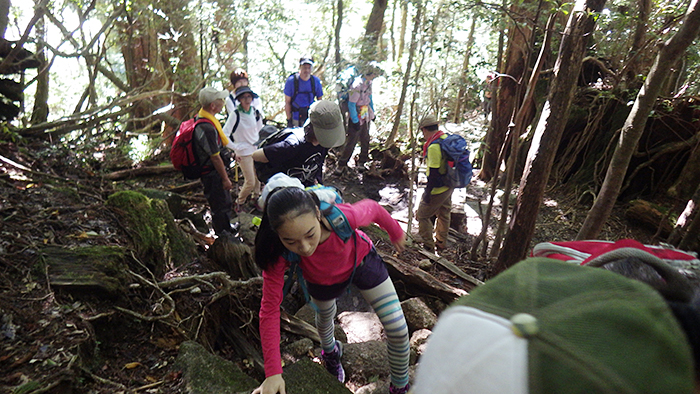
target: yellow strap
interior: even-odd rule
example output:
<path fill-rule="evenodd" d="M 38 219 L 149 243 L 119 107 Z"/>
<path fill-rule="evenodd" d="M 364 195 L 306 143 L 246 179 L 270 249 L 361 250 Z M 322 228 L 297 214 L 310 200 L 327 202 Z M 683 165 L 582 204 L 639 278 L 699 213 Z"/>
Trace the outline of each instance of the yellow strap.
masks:
<path fill-rule="evenodd" d="M 223 132 L 222 127 L 220 123 L 212 114 L 208 112 L 201 108 L 198 113 L 198 117 L 207 119 L 211 121 L 214 125 L 221 139 L 223 145 L 225 146 L 229 144 L 229 140 Z"/>

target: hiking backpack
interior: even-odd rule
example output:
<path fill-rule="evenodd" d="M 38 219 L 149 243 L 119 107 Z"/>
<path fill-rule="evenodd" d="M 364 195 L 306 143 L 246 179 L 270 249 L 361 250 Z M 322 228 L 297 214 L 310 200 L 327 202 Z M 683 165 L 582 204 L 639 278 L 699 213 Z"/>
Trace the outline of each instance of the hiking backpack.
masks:
<path fill-rule="evenodd" d="M 201 165 L 195 151 L 194 140 L 194 130 L 197 125 L 201 123 L 206 122 L 213 124 L 210 120 L 196 117 L 182 122 L 179 127 L 178 131 L 173 141 L 170 153 L 170 158 L 174 168 L 181 171 L 186 179 L 196 179 L 200 178 L 202 174 L 208 167 Z"/>
<path fill-rule="evenodd" d="M 439 143 L 443 157 L 447 160 L 446 173 L 443 177 L 444 185 L 453 188 L 464 188 L 470 183 L 473 173 L 473 169 L 469 160 L 470 152 L 467 148 L 467 143 L 464 138 L 456 134 L 448 134 L 446 138 L 438 138 L 432 143 Z"/>
<path fill-rule="evenodd" d="M 531 256 L 552 258 L 575 264 L 586 265 L 593 261 L 599 261 L 603 260 L 610 261 L 627 257 L 638 257 L 641 253 L 653 256 L 672 266 L 683 268 L 700 268 L 700 259 L 693 253 L 661 246 L 645 245 L 635 240 L 629 239 L 614 241 L 608 241 L 596 240 L 574 241 L 546 242 L 537 244 L 531 252 Z"/>
<path fill-rule="evenodd" d="M 267 182 L 270 177 L 279 171 L 279 169 L 273 168 L 269 163 L 265 163 L 256 161 L 254 164 L 256 175 L 259 181 L 264 183 Z M 261 141 L 258 147 L 260 149 L 265 147 L 285 140 L 293 132 L 287 129 L 283 129 L 275 132 L 271 134 Z"/>
<path fill-rule="evenodd" d="M 338 75 L 336 86 L 337 97 L 339 102 L 348 101 L 349 97 L 349 93 L 356 78 L 362 76 L 354 65 L 350 65 Z"/>
<path fill-rule="evenodd" d="M 300 77 L 298 72 L 290 74 L 290 77 L 294 77 L 294 91 L 291 97 L 291 102 L 294 107 L 294 102 L 299 92 L 299 81 Z M 316 91 L 316 80 L 314 75 L 311 75 L 310 78 L 311 92 L 313 96 L 311 101 L 313 102 L 317 96 Z"/>

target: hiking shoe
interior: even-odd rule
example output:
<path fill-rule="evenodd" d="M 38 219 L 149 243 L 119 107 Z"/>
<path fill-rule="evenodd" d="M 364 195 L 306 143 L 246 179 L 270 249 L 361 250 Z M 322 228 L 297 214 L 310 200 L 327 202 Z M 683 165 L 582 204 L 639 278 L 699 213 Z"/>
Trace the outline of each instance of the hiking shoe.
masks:
<path fill-rule="evenodd" d="M 407 384 L 406 386 L 399 388 L 395 387 L 392 382 L 389 388 L 389 394 L 403 394 L 408 393 L 410 388 L 410 384 Z"/>
<path fill-rule="evenodd" d="M 446 246 L 446 241 L 442 241 L 436 240 L 435 242 L 435 246 L 438 251 L 440 251 L 446 249 L 447 245 Z"/>
<path fill-rule="evenodd" d="M 340 341 L 336 340 L 333 351 L 329 352 L 322 351 L 322 359 L 324 363 L 326 370 L 333 375 L 343 384 L 345 380 L 345 372 L 342 366 L 340 359 L 342 356 L 342 345 Z"/>

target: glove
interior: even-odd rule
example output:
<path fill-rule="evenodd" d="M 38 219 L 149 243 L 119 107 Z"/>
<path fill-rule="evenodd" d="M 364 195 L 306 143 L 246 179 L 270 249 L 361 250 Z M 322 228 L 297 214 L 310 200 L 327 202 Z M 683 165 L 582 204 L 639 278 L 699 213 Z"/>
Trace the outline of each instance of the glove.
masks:
<path fill-rule="evenodd" d="M 287 128 L 292 128 L 293 126 L 293 120 L 294 119 L 290 118 L 288 119 L 287 120 Z"/>

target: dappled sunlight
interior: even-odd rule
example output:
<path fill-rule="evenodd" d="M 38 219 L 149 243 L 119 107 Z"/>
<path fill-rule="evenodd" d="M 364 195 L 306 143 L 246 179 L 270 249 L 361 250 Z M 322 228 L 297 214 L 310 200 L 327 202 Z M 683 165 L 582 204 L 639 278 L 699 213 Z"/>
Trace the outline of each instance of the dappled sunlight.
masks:
<path fill-rule="evenodd" d="M 545 206 L 553 208 L 558 207 L 558 202 L 554 200 L 545 198 L 543 202 L 543 203 Z"/>

